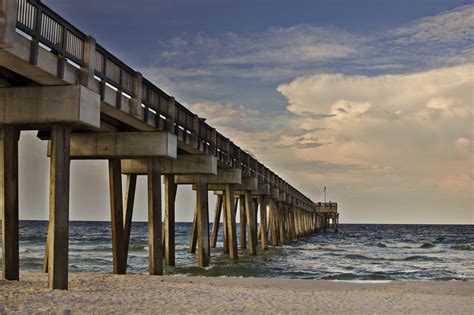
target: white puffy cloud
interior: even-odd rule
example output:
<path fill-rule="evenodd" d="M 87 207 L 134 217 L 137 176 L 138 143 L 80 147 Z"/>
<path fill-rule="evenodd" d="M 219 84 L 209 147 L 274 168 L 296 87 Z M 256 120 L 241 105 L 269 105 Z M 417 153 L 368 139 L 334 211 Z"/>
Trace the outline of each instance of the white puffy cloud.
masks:
<path fill-rule="evenodd" d="M 330 146 L 313 149 L 304 153 L 313 156 L 317 162 L 324 156 L 331 156 L 331 161 L 346 164 L 364 165 L 368 168 L 375 166 L 384 173 L 388 170 L 409 177 L 417 177 L 429 180 L 435 185 L 444 178 L 461 171 L 472 173 L 470 164 L 473 152 L 462 155 L 454 150 L 456 145 L 467 145 L 472 134 L 472 117 L 474 76 L 472 76 L 474 65 L 464 65 L 455 67 L 399 75 L 386 75 L 373 77 L 363 76 L 350 76 L 339 74 L 322 74 L 297 79 L 287 84 L 280 85 L 277 90 L 288 99 L 288 109 L 291 114 L 304 116 L 308 113 L 335 115 L 319 121 L 309 118 L 300 122 L 301 126 L 310 129 L 311 125 L 325 129 L 315 132 L 323 142 L 331 142 Z M 470 186 L 464 186 L 468 191 Z"/>
<path fill-rule="evenodd" d="M 398 75 L 356 76 L 337 74 L 320 74 L 299 78 L 278 87 L 278 91 L 288 99 L 287 113 L 275 116 L 239 105 L 197 102 L 192 108 L 220 129 L 231 135 L 234 140 L 314 199 L 319 199 L 319 187 L 324 184 L 333 188 L 342 203 L 350 201 L 353 208 L 362 210 L 365 206 L 356 200 L 363 197 L 377 204 L 395 202 L 411 204 L 427 211 L 439 211 L 448 204 L 455 204 L 465 220 L 469 220 L 469 213 L 472 202 L 473 185 L 472 118 L 474 77 L 472 76 L 474 65 L 469 64 L 459 66 Z M 397 202 L 402 194 L 412 199 Z"/>

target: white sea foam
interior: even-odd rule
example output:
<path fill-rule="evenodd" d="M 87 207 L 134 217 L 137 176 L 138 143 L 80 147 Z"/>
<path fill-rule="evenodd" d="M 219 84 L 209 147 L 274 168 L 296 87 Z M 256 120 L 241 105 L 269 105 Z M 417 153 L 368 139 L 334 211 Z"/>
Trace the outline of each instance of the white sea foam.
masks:
<path fill-rule="evenodd" d="M 389 283 L 393 281 L 391 280 L 331 280 L 329 281 L 336 282 L 342 282 L 353 283 L 370 284 L 378 284 Z"/>

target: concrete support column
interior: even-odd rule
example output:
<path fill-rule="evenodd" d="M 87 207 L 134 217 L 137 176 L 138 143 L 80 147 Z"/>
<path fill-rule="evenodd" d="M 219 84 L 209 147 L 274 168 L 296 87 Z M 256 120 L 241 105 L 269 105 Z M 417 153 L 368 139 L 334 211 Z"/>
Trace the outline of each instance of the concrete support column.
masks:
<path fill-rule="evenodd" d="M 203 176 L 198 176 L 196 182 L 196 202 L 198 230 L 198 267 L 205 267 L 209 266 L 210 259 L 209 220 L 208 197 L 207 183 Z"/>
<path fill-rule="evenodd" d="M 12 46 L 15 40 L 15 29 L 17 17 L 18 1 L 16 0 L 4 0 L 0 2 L 0 16 L 3 16 L 0 20 L 0 48 L 8 48 Z"/>
<path fill-rule="evenodd" d="M 69 193 L 70 171 L 70 128 L 62 125 L 53 125 L 51 132 L 51 148 L 50 171 L 50 199 L 49 222 L 48 257 L 48 285 L 49 289 L 62 289 L 66 290 L 68 287 L 68 250 L 69 228 Z"/>
<path fill-rule="evenodd" d="M 126 190 L 125 201 L 124 203 L 126 207 L 124 217 L 124 255 L 123 259 L 124 259 L 123 263 L 126 269 L 127 263 L 128 255 L 130 239 L 132 219 L 136 188 L 137 176 L 136 174 L 127 175 Z"/>
<path fill-rule="evenodd" d="M 292 234 L 291 217 L 291 207 L 289 204 L 285 213 L 286 229 L 286 233 L 287 239 L 288 241 L 292 241 L 294 239 Z"/>
<path fill-rule="evenodd" d="M 175 202 L 177 191 L 177 186 L 174 180 L 174 175 L 165 175 L 165 202 L 164 231 L 165 231 L 164 235 L 165 263 L 169 266 L 175 266 Z"/>
<path fill-rule="evenodd" d="M 260 230 L 261 246 L 263 250 L 267 250 L 268 248 L 267 226 L 267 206 L 264 197 L 260 197 L 259 201 L 260 203 Z"/>
<path fill-rule="evenodd" d="M 166 129 L 167 131 L 173 134 L 175 134 L 175 126 L 176 112 L 176 108 L 175 101 L 174 97 L 171 97 L 169 101 L 167 103 L 167 110 Z"/>
<path fill-rule="evenodd" d="M 111 159 L 108 161 L 109 167 L 109 185 L 111 213 L 112 242 L 113 264 L 113 274 L 125 274 L 126 270 L 124 245 L 125 241 L 124 235 L 123 210 L 122 192 L 121 167 L 121 161 L 118 159 Z"/>
<path fill-rule="evenodd" d="M 277 214 L 278 216 L 276 205 L 274 200 L 270 198 L 269 202 L 270 208 L 270 228 L 272 244 L 273 246 L 277 246 L 279 245 L 278 240 L 278 231 L 277 233 L 278 227 L 278 219 Z"/>
<path fill-rule="evenodd" d="M 301 211 L 298 209 L 296 209 L 296 217 L 295 215 L 296 220 L 296 224 L 297 236 L 298 238 L 302 236 L 301 219 Z"/>
<path fill-rule="evenodd" d="M 129 103 L 129 111 L 130 115 L 137 117 L 140 115 L 140 112 L 143 95 L 143 77 L 141 73 L 140 72 L 136 72 L 134 77 L 133 80 L 133 92 L 134 94 Z"/>
<path fill-rule="evenodd" d="M 19 232 L 18 188 L 18 142 L 19 132 L 15 127 L 5 125 L 0 131 L 0 177 L 2 209 L 2 274 L 4 279 L 11 280 L 19 280 Z"/>
<path fill-rule="evenodd" d="M 246 234 L 247 227 L 247 222 L 249 219 L 246 212 L 246 206 L 245 197 L 246 196 L 242 195 L 239 198 L 239 202 L 240 208 L 239 206 L 240 212 L 240 247 L 241 249 L 245 249 L 247 247 L 246 244 L 247 239 Z"/>
<path fill-rule="evenodd" d="M 227 216 L 228 218 L 227 211 L 227 204 L 225 192 L 224 190 L 223 195 L 223 241 L 223 252 L 224 254 L 228 254 L 229 253 L 229 249 L 228 230 L 228 224 Z"/>
<path fill-rule="evenodd" d="M 199 137 L 199 119 L 198 115 L 194 115 L 192 125 L 192 144 L 195 148 L 199 149 L 200 148 Z"/>
<path fill-rule="evenodd" d="M 282 246 L 284 244 L 286 240 L 285 233 L 286 232 L 285 227 L 285 208 L 281 203 L 280 206 L 278 210 L 279 218 L 278 223 L 279 221 L 279 241 Z"/>
<path fill-rule="evenodd" d="M 234 203 L 235 205 L 234 196 L 234 187 L 230 184 L 225 184 L 225 201 L 226 209 L 227 231 L 227 239 L 229 252 L 231 259 L 236 260 L 238 259 L 237 241 L 236 224 L 235 220 Z"/>
<path fill-rule="evenodd" d="M 252 200 L 251 191 L 245 191 L 244 194 L 245 212 L 246 212 L 248 231 L 248 246 L 250 255 L 256 255 L 257 239 L 257 232 L 254 219 L 255 215 L 255 209 Z"/>
<path fill-rule="evenodd" d="M 95 70 L 95 63 L 96 43 L 95 39 L 89 36 L 84 42 L 83 49 L 83 59 L 84 65 L 80 69 L 80 84 L 92 90 L 95 84 L 94 74 Z"/>
<path fill-rule="evenodd" d="M 222 195 L 217 195 L 216 202 L 214 217 L 214 220 L 212 229 L 211 244 L 211 248 L 215 248 L 216 246 L 219 229 L 221 213 L 222 211 L 223 199 Z"/>
<path fill-rule="evenodd" d="M 163 259 L 162 236 L 162 216 L 161 193 L 161 181 L 160 162 L 158 158 L 150 158 L 148 166 L 148 215 L 149 237 L 149 271 L 150 275 L 163 275 Z"/>
<path fill-rule="evenodd" d="M 191 235 L 189 243 L 189 253 L 190 253 L 194 254 L 196 252 L 197 240 L 198 234 L 197 236 L 198 216 L 198 209 L 195 204 L 193 219 L 193 222 L 192 226 Z"/>
<path fill-rule="evenodd" d="M 253 220 L 255 227 L 257 235 L 257 242 L 258 240 L 258 198 L 253 197 L 253 201 L 252 199 L 254 211 L 253 213 L 254 215 Z"/>

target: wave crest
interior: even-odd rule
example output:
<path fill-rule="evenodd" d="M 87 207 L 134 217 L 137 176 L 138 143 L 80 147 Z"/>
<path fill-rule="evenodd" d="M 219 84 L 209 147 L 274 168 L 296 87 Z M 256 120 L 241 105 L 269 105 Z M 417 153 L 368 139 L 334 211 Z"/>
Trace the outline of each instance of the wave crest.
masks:
<path fill-rule="evenodd" d="M 474 244 L 457 244 L 459 245 L 455 245 L 451 246 L 451 249 L 460 250 L 470 251 L 474 251 Z"/>

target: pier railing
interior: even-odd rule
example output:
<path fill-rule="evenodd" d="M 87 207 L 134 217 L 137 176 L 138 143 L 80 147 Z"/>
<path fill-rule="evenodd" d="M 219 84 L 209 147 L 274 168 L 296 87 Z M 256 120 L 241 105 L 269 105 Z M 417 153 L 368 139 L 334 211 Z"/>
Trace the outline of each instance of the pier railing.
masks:
<path fill-rule="evenodd" d="M 258 161 L 250 154 L 239 147 L 200 118 L 195 114 L 147 79 L 142 77 L 139 73 L 116 57 L 101 45 L 96 43 L 93 60 L 91 60 L 94 77 L 99 83 L 99 93 L 104 101 L 106 86 L 117 92 L 116 106 L 120 109 L 122 97 L 136 99 L 142 112 L 141 119 L 148 124 L 152 124 L 155 128 L 173 133 L 182 141 L 189 143 L 202 152 L 216 156 L 219 161 L 231 167 L 242 169 L 243 176 L 249 176 L 258 177 L 261 182 L 268 183 L 272 187 L 288 192 L 295 200 L 299 207 L 307 211 L 317 211 L 313 202 Z M 87 71 L 86 66 L 85 54 L 87 41 L 91 38 L 82 32 L 45 5 L 39 0 L 18 0 L 17 28 L 25 36 L 31 40 L 30 64 L 38 64 L 38 50 L 41 46 L 59 57 L 57 76 L 63 79 L 65 63 L 69 63 L 83 71 Z"/>

